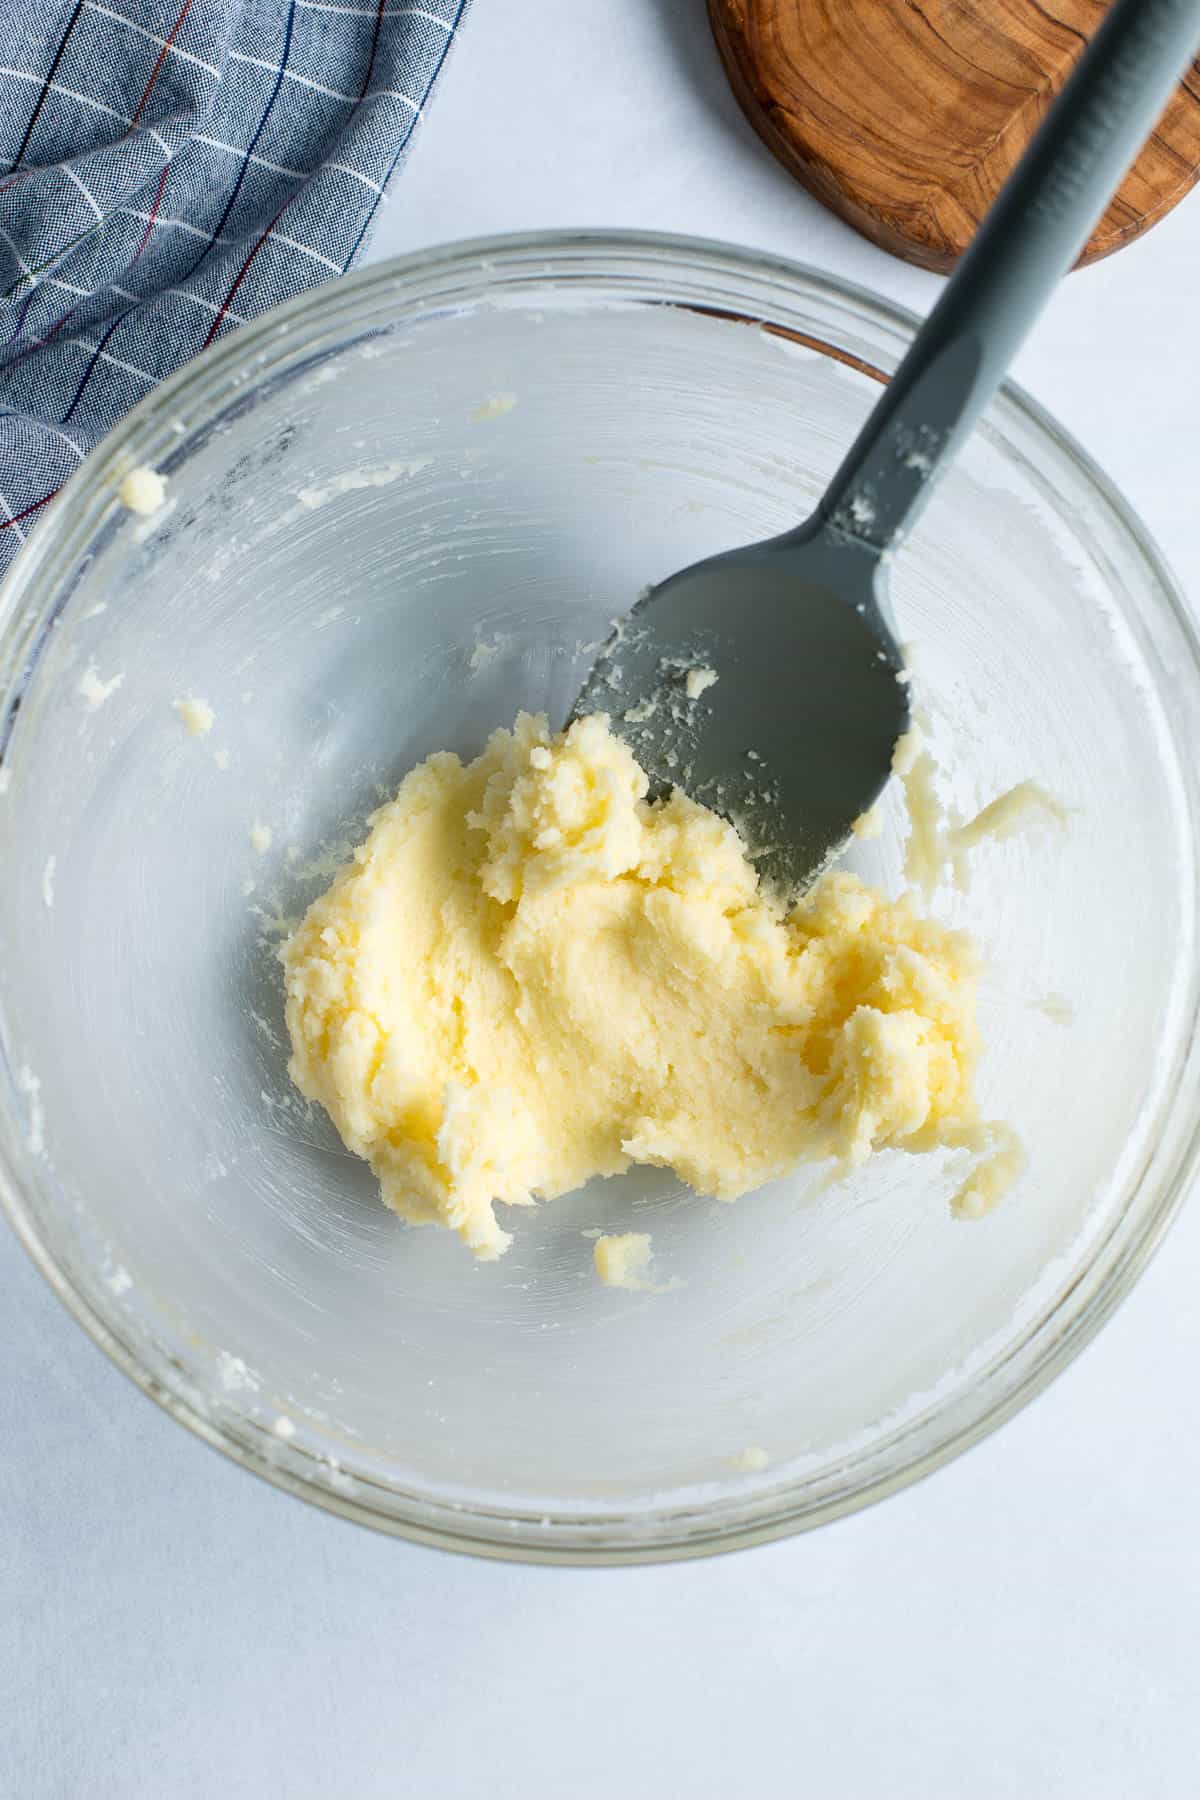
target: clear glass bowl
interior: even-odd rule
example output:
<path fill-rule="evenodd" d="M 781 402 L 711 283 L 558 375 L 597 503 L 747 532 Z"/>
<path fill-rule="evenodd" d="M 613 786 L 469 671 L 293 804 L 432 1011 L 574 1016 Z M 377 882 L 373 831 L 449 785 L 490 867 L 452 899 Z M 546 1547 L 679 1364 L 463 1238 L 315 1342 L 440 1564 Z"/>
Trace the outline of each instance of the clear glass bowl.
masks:
<path fill-rule="evenodd" d="M 893 593 L 955 801 L 966 808 L 1029 776 L 1072 807 L 1070 828 L 982 849 L 969 895 L 948 904 L 986 946 L 984 1104 L 1025 1138 L 1030 1171 L 993 1217 L 972 1225 L 949 1217 L 955 1160 L 887 1155 L 839 1186 L 812 1168 L 728 1206 L 691 1196 L 663 1172 L 635 1172 L 514 1218 L 515 1244 L 501 1263 L 476 1267 L 456 1238 L 404 1227 L 286 1079 L 277 944 L 382 794 L 433 748 L 472 752 L 521 705 L 564 716 L 599 637 L 647 583 L 704 554 L 787 527 L 808 510 L 911 336 L 912 320 L 827 276 L 714 244 L 592 234 L 473 243 L 394 261 L 313 292 L 226 339 L 148 397 L 81 468 L 11 571 L 0 612 L 1 1136 L 4 1200 L 20 1238 L 79 1322 L 172 1415 L 260 1475 L 348 1517 L 440 1545 L 553 1561 L 637 1560 L 712 1551 L 817 1524 L 916 1478 L 1001 1421 L 1067 1362 L 1136 1278 L 1178 1202 L 1196 1151 L 1198 657 L 1195 637 L 1163 562 L 1122 500 L 1066 436 L 1018 391 L 1004 391 L 894 565 Z M 650 1229 L 670 1293 L 616 1293 L 594 1280 L 589 1233 Z M 118 506 L 116 482 L 140 462 L 168 472 L 169 507 L 147 521 Z M 857 856 L 870 878 L 899 879 L 900 812 L 892 806 L 884 837 Z M 208 737 L 188 736 L 172 703 L 193 696 L 216 713 Z"/>

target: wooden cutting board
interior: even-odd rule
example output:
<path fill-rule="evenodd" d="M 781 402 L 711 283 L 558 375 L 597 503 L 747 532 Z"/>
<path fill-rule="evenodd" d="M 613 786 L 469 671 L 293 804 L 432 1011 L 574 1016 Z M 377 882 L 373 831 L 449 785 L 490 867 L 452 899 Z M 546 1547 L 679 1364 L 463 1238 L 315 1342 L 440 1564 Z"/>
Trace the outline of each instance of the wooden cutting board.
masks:
<path fill-rule="evenodd" d="M 942 272 L 953 266 L 1105 11 L 1105 0 L 708 0 L 715 38 L 737 97 L 752 124 L 780 161 L 820 200 L 874 242 L 916 264 Z M 1192 67 L 1079 259 L 1089 263 L 1126 245 L 1163 217 L 1190 190 L 1200 172 L 1200 62 Z"/>

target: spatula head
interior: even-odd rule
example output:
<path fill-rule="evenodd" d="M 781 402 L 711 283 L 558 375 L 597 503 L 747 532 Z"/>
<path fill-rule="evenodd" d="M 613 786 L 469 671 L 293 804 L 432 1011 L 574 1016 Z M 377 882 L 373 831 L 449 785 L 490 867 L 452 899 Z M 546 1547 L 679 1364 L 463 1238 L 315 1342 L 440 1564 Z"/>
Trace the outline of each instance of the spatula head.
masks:
<path fill-rule="evenodd" d="M 616 627 L 575 704 L 574 717 L 603 712 L 650 776 L 652 796 L 677 787 L 734 822 L 748 844 L 764 880 L 792 894 L 806 886 L 845 842 L 856 819 L 870 808 L 888 780 L 895 743 L 909 725 L 909 693 L 901 655 L 881 611 L 873 585 L 879 566 L 866 554 L 841 554 L 818 541 L 757 546 L 699 563 L 650 590 Z"/>

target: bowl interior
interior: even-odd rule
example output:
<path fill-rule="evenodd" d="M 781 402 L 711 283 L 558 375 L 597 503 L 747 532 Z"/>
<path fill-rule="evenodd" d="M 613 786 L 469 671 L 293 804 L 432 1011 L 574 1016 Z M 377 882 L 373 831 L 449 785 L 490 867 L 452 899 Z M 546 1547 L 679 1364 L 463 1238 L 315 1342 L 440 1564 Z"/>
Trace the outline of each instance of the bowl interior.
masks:
<path fill-rule="evenodd" d="M 1030 776 L 1070 807 L 1070 825 L 980 849 L 969 893 L 938 903 L 985 947 L 983 1105 L 1024 1139 L 1029 1171 L 993 1217 L 966 1225 L 948 1214 L 959 1160 L 886 1154 L 846 1183 L 811 1168 L 728 1206 L 693 1196 L 663 1172 L 635 1172 L 510 1219 L 516 1241 L 501 1263 L 477 1267 L 455 1238 L 405 1227 L 379 1205 L 372 1179 L 288 1084 L 277 945 L 406 769 L 434 748 L 471 755 L 521 707 L 564 717 L 607 624 L 650 582 L 701 555 L 787 527 L 808 510 L 879 389 L 864 367 L 894 362 L 905 334 L 887 315 L 797 280 L 777 314 L 814 343 L 697 309 L 640 303 L 532 277 L 503 296 L 468 295 L 452 307 L 401 303 L 362 330 L 278 350 L 204 407 L 171 388 L 119 450 L 127 463 L 148 447 L 170 469 L 169 508 L 146 522 L 101 501 L 86 552 L 40 601 L 45 616 L 8 730 L 0 820 L 3 1037 L 28 1212 L 56 1264 L 136 1358 L 217 1431 L 286 1475 L 396 1521 L 424 1506 L 502 1519 L 518 1534 L 579 1517 L 605 1542 L 663 1541 L 670 1512 L 695 1505 L 744 1521 L 830 1490 L 857 1458 L 952 1417 L 981 1374 L 1022 1353 L 1130 1205 L 1175 1091 L 1195 1012 L 1194 851 L 1172 678 L 1194 712 L 1194 674 L 1154 640 L 1155 571 L 1060 440 L 1009 399 L 974 438 L 893 567 L 892 595 L 952 800 L 966 811 Z M 592 1236 L 647 1229 L 669 1293 L 605 1291 L 593 1276 Z M 899 885 L 904 815 L 889 796 L 885 835 L 851 859 L 869 879 Z M 188 736 L 173 703 L 200 696 L 216 715 L 208 736 Z"/>

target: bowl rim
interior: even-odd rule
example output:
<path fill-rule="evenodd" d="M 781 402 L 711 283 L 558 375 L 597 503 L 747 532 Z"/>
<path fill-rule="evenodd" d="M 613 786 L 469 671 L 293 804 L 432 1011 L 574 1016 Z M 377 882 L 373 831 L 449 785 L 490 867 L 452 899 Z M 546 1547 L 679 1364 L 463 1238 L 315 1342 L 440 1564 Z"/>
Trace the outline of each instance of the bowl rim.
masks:
<path fill-rule="evenodd" d="M 44 1236 L 22 1183 L 16 1145 L 0 1141 L 0 1205 L 19 1241 L 68 1312 L 122 1372 L 179 1423 L 261 1479 L 337 1515 L 411 1541 L 507 1560 L 581 1565 L 655 1563 L 735 1549 L 784 1537 L 859 1510 L 935 1471 L 1003 1424 L 1065 1369 L 1136 1283 L 1177 1214 L 1200 1160 L 1200 1117 L 1175 1119 L 1179 1091 L 1200 1055 L 1194 1006 L 1175 1084 L 1164 1101 L 1175 1129 L 1161 1170 L 1164 1135 L 1130 1178 L 1123 1205 L 1080 1269 L 1055 1293 L 1020 1340 L 995 1357 L 948 1406 L 933 1405 L 864 1453 L 872 1459 L 945 1420 L 934 1440 L 854 1486 L 803 1500 L 804 1477 L 776 1488 L 749 1489 L 730 1502 L 664 1501 L 652 1511 L 589 1518 L 577 1510 L 551 1517 L 456 1503 L 380 1485 L 372 1501 L 369 1481 L 357 1474 L 350 1494 L 317 1478 L 318 1459 L 224 1413 L 215 1419 L 180 1368 L 166 1359 L 157 1371 L 80 1287 Z M 653 272 L 655 289 L 689 274 L 759 289 L 762 312 L 698 307 L 688 298 L 628 290 L 621 299 L 713 311 L 735 322 L 771 326 L 770 287 L 796 300 L 819 295 L 908 341 L 920 321 L 912 312 L 838 276 L 774 254 L 694 236 L 590 229 L 513 233 L 459 240 L 395 256 L 294 297 L 217 341 L 145 395 L 80 463 L 22 546 L 0 586 L 0 700 L 15 692 L 32 643 L 49 623 L 59 575 L 69 569 L 115 501 L 113 475 L 137 462 L 162 463 L 179 440 L 172 419 L 209 422 L 247 383 L 321 359 L 348 321 L 364 336 L 375 335 L 363 312 L 410 293 L 427 302 L 429 282 L 448 284 L 463 305 L 480 304 L 501 278 L 512 289 L 567 283 L 572 270 L 598 282 L 623 263 Z M 1147 567 L 1154 612 L 1175 635 L 1189 679 L 1200 695 L 1200 633 L 1168 564 L 1135 511 L 1086 451 L 1024 389 L 1006 381 L 997 400 L 1060 454 L 1092 491 L 1117 535 Z M 827 343 L 778 328 L 882 381 L 884 371 Z M 1152 1175 L 1157 1191 L 1144 1216 L 1129 1224 L 1135 1201 Z M 1188 792 L 1194 824 L 1200 797 Z"/>

